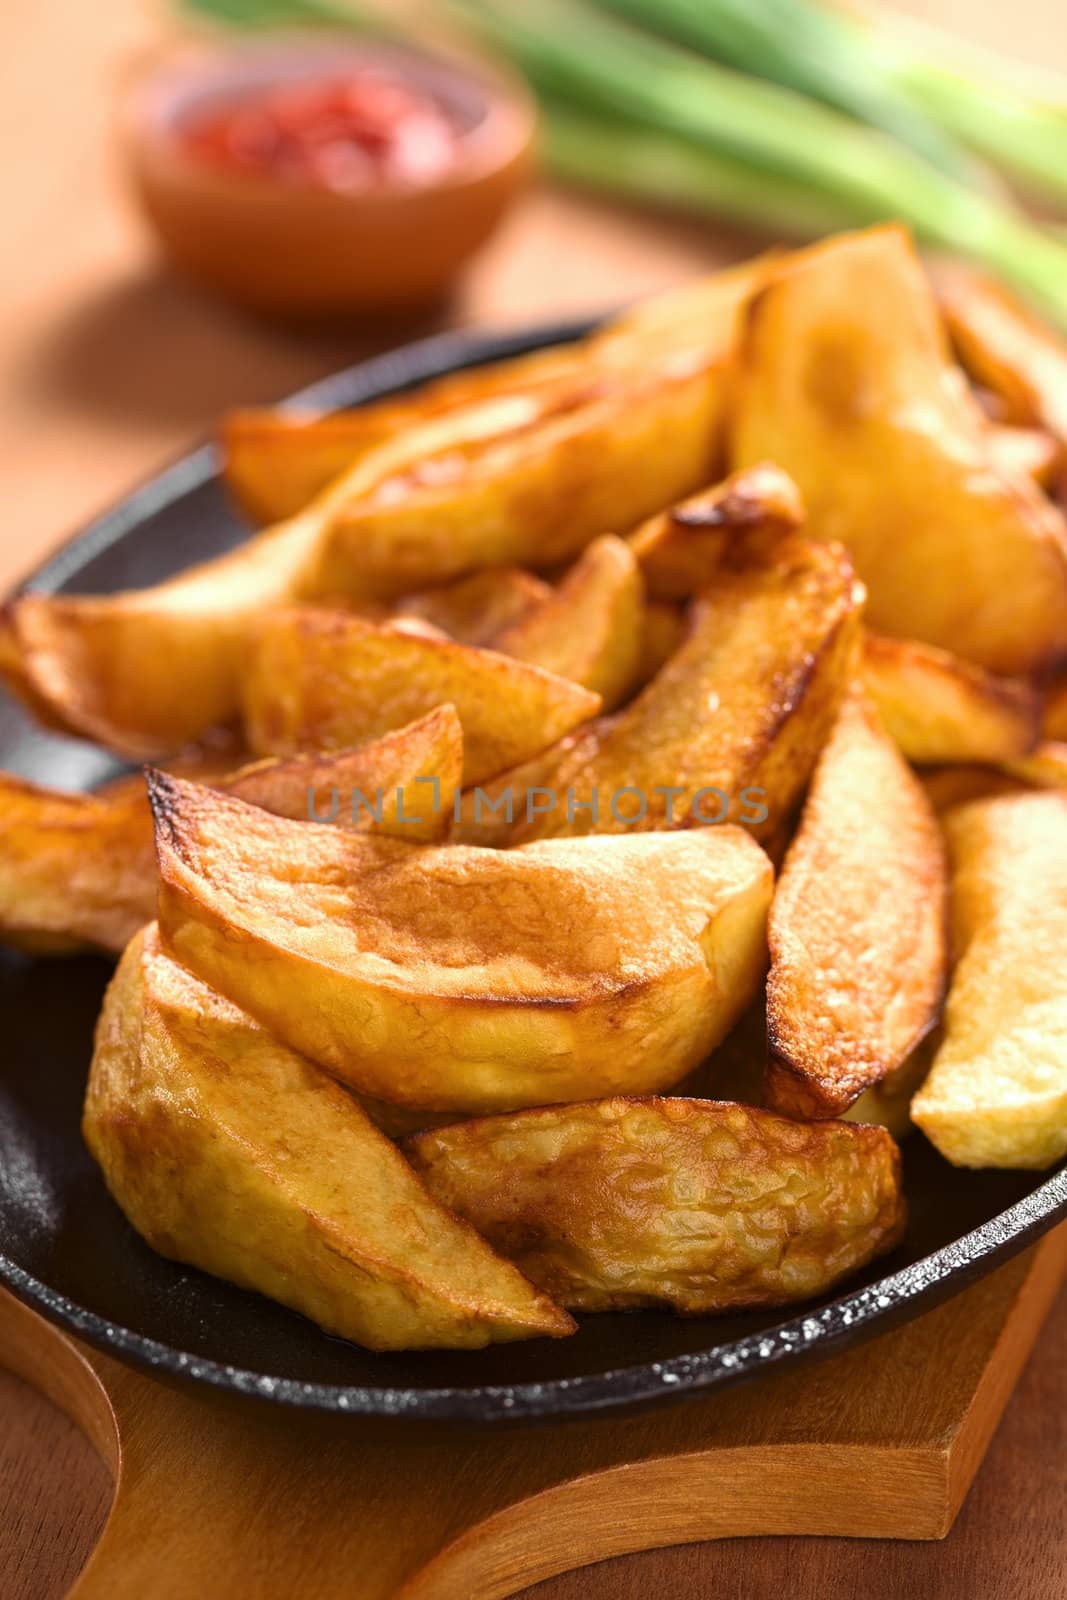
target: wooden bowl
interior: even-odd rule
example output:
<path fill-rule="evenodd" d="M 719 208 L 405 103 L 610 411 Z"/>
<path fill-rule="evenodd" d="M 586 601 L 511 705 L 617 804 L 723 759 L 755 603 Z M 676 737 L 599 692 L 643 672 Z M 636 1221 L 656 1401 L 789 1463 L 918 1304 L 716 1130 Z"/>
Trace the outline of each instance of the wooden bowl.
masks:
<path fill-rule="evenodd" d="M 186 45 L 155 58 L 135 74 L 120 106 L 123 146 L 137 195 L 167 252 L 179 270 L 234 300 L 261 311 L 309 317 L 409 310 L 434 301 L 493 230 L 530 170 L 536 127 L 535 102 L 519 80 L 477 58 L 428 53 L 349 35 L 318 34 L 279 36 L 218 46 Z M 439 97 L 461 129 L 453 164 L 427 183 L 369 187 L 361 192 L 345 193 L 215 167 L 188 149 L 182 136 L 183 122 L 254 90 L 332 77 L 367 65 L 394 72 Z"/>

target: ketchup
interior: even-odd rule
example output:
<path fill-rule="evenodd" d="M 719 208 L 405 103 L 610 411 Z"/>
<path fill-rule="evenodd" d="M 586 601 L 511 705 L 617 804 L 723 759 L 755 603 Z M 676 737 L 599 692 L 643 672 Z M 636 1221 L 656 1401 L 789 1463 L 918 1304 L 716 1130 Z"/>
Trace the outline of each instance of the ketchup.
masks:
<path fill-rule="evenodd" d="M 418 184 L 436 178 L 453 163 L 461 130 L 436 97 L 378 68 L 364 68 L 342 76 L 262 88 L 189 120 L 181 132 L 186 149 L 206 163 L 238 173 L 269 176 L 287 182 L 345 193 L 389 183 Z"/>

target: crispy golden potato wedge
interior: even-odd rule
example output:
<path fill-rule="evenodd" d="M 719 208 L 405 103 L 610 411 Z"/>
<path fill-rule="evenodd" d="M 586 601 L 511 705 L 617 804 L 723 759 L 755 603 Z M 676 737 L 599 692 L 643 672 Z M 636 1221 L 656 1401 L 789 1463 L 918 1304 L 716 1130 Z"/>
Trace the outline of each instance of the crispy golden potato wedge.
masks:
<path fill-rule="evenodd" d="M 788 815 L 802 789 L 834 719 L 855 660 L 862 593 L 844 550 L 792 537 L 779 543 L 771 557 L 724 568 L 714 585 L 693 605 L 688 636 L 650 685 L 625 709 L 562 747 L 550 787 L 556 804 L 523 793 L 515 780 L 515 838 L 684 827 L 727 820 L 745 823 L 760 837 L 770 836 Z"/>
<path fill-rule="evenodd" d="M 715 433 L 719 433 L 728 366 L 735 346 L 741 309 L 769 268 L 770 258 L 765 257 L 645 300 L 585 340 L 455 374 L 422 386 L 410 394 L 321 418 L 268 409 L 248 409 L 231 412 L 221 428 L 225 475 L 231 492 L 252 519 L 268 524 L 295 515 L 338 475 L 366 453 L 408 428 L 463 406 L 513 394 L 540 401 L 542 409 L 605 382 L 698 355 L 721 372 Z"/>
<path fill-rule="evenodd" d="M 400 419 L 380 416 L 374 407 L 317 417 L 273 409 L 239 409 L 224 417 L 220 430 L 224 477 L 229 491 L 245 514 L 256 524 L 269 525 L 289 519 L 305 509 L 319 493 L 363 455 L 389 438 Z"/>
<path fill-rule="evenodd" d="M 1005 414 L 1013 423 L 1046 428 L 1062 447 L 1067 441 L 1067 346 L 1051 327 L 1037 319 L 1002 286 L 972 268 L 956 262 L 939 264 L 934 279 L 941 311 L 959 359 L 972 378 L 1001 400 Z"/>
<path fill-rule="evenodd" d="M 331 520 L 319 581 L 324 591 L 384 600 L 491 565 L 517 564 L 544 567 L 573 558 L 597 534 L 632 526 L 659 508 L 695 491 L 713 476 L 718 445 L 722 377 L 716 367 L 686 364 L 682 368 L 605 386 L 605 392 L 427 467 L 415 466 L 382 479 L 373 492 L 338 508 Z"/>
<path fill-rule="evenodd" d="M 796 480 L 807 511 L 807 528 L 812 537 L 841 541 L 849 548 L 869 592 L 868 619 L 873 632 L 925 640 L 1005 675 L 1026 674 L 1067 657 L 1067 532 L 1062 515 L 1028 478 L 997 471 L 978 404 L 953 377 L 934 299 L 907 236 L 900 228 L 886 227 L 829 241 L 798 256 L 757 296 L 749 316 L 733 430 L 735 466 L 771 459 Z"/>
<path fill-rule="evenodd" d="M 491 639 L 492 648 L 579 684 L 600 696 L 604 711 L 611 711 L 626 698 L 636 681 L 643 651 L 643 581 L 633 553 L 625 542 L 610 534 L 591 542 L 554 591 L 540 605 L 530 609 Z"/>
<path fill-rule="evenodd" d="M 945 823 L 952 864 L 952 927 L 956 964 L 946 1005 L 944 1037 L 927 1079 L 912 1103 L 913 1119 L 947 1159 L 957 1166 L 1043 1168 L 1067 1154 L 1067 992 L 1063 979 L 1063 952 L 1067 946 L 1067 793 L 1005 795 L 976 801 L 947 813 Z"/>
<path fill-rule="evenodd" d="M 419 618 L 461 643 L 479 646 L 489 645 L 496 635 L 530 613 L 552 595 L 551 586 L 532 573 L 517 567 L 495 567 L 485 569 L 452 583 L 404 597 L 395 606 L 395 616 Z"/>
<path fill-rule="evenodd" d="M 0 942 L 39 954 L 59 954 L 89 946 L 118 953 L 155 913 L 158 887 L 152 818 L 142 773 L 92 793 L 63 793 L 0 773 Z M 417 722 L 362 748 L 333 755 L 262 761 L 225 776 L 204 776 L 204 780 L 273 814 L 298 820 L 328 820 L 343 828 L 374 831 L 416 842 L 441 841 L 450 830 L 462 767 L 462 732 L 453 707 L 444 705 Z"/>
<path fill-rule="evenodd" d="M 435 1347 L 478 1348 L 494 1342 L 573 1332 L 573 1321 L 502 1259 L 469 1227 L 435 1202 L 403 1157 L 344 1090 L 163 954 L 152 926 L 129 946 L 108 992 L 98 1029 L 84 1115 L 84 1135 L 114 1197 L 133 1226 L 158 1251 L 300 1310 L 327 1331 L 378 1350 Z"/>
<path fill-rule="evenodd" d="M 476 440 L 524 427 L 531 413 L 527 400 L 511 397 L 456 411 L 412 428 L 363 457 L 301 515 L 266 531 L 229 553 L 152 588 L 99 597 L 22 595 L 0 612 L 0 671 L 13 690 L 52 725 L 94 740 L 136 760 L 156 758 L 180 750 L 215 727 L 230 724 L 239 713 L 241 666 L 262 614 L 291 601 L 326 599 L 319 550 L 332 516 L 347 500 L 362 500 L 379 481 L 415 465 L 428 472 L 441 454 L 454 466 Z M 176 693 L 175 662 L 181 662 L 180 693 Z"/>
<path fill-rule="evenodd" d="M 801 820 L 777 883 L 769 925 L 771 964 L 767 990 L 769 1060 L 765 1104 L 778 1111 L 801 1118 L 837 1117 L 867 1089 L 898 1070 L 938 1021 L 947 975 L 947 866 L 939 824 L 920 784 L 860 694 L 849 696 L 815 769 Z"/>
<path fill-rule="evenodd" d="M 300 751 L 333 749 L 377 737 L 447 702 L 455 706 L 463 729 L 465 781 L 472 784 L 494 775 L 554 741 L 599 710 L 599 696 L 539 668 L 500 654 L 339 613 L 308 609 L 286 609 L 265 618 L 245 664 L 243 694 L 246 735 L 251 749 L 264 754 L 289 755 Z"/>
<path fill-rule="evenodd" d="M 1008 476 L 1023 476 L 1031 478 L 1041 489 L 1050 490 L 1055 487 L 1062 460 L 1062 450 L 1050 433 L 1043 429 L 1000 425 L 991 429 L 988 442 L 997 471 Z"/>
<path fill-rule="evenodd" d="M 44 788 L 3 772 L 0 783 L 0 942 L 36 954 L 64 954 L 89 946 L 118 952 L 154 913 L 156 878 L 152 819 L 141 774 L 103 794 L 68 793 Z"/>
<path fill-rule="evenodd" d="M 883 724 L 909 761 L 919 764 L 994 762 L 1020 756 L 1031 750 L 1037 740 L 1040 722 L 1040 698 L 1032 682 L 999 677 L 942 649 L 916 641 L 869 635 L 865 638 L 862 673 L 865 686 Z"/>
<path fill-rule="evenodd" d="M 464 1122 L 406 1140 L 404 1147 L 433 1195 L 473 1226 L 548 1294 L 574 1309 L 597 1311 L 653 1305 L 695 1315 L 811 1299 L 900 1240 L 905 1212 L 898 1151 L 884 1130 L 830 1122 L 802 1125 L 749 1106 L 694 1099 L 604 1099 L 574 1106 L 553 1106 Z"/>
<path fill-rule="evenodd" d="M 422 1109 L 470 1112 L 581 1098 L 602 1091 L 661 1089 L 680 1079 L 719 1040 L 757 989 L 765 961 L 765 921 L 773 871 L 760 848 L 738 829 L 699 830 L 675 836 L 552 841 L 512 852 L 454 846 L 422 849 L 393 840 L 283 821 L 238 801 L 161 774 L 150 774 L 161 878 L 160 926 L 176 958 L 248 1010 L 276 1035 L 365 1094 Z"/>
<path fill-rule="evenodd" d="M 413 842 L 442 842 L 449 834 L 463 767 L 463 734 L 455 707 L 445 703 L 418 719 L 354 749 L 282 759 L 268 758 L 242 768 L 216 787 L 278 816 L 296 820 L 327 821 L 347 830 L 375 832 Z"/>
<path fill-rule="evenodd" d="M 762 464 L 731 474 L 725 481 L 651 517 L 628 538 L 650 594 L 656 600 L 673 601 L 688 599 L 712 583 L 723 557 L 743 534 L 747 550 L 765 548 L 786 533 L 796 531 L 803 522 L 803 510 L 795 483 L 774 465 Z"/>

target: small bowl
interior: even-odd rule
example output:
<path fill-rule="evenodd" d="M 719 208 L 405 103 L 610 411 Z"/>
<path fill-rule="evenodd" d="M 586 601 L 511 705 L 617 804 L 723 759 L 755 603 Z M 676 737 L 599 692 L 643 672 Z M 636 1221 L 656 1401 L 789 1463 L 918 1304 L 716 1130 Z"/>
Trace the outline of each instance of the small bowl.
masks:
<path fill-rule="evenodd" d="M 131 81 L 120 109 L 123 144 L 136 191 L 155 230 L 176 266 L 189 276 L 256 310 L 306 317 L 413 310 L 435 300 L 496 226 L 530 170 L 536 130 L 536 105 L 522 83 L 500 68 L 473 57 L 429 53 L 350 35 L 316 33 L 222 44 L 179 46 L 141 69 Z M 215 167 L 185 147 L 181 130 L 186 121 L 258 89 L 328 78 L 369 66 L 395 73 L 438 97 L 461 128 L 454 160 L 442 174 L 422 184 L 384 184 L 349 194 Z"/>

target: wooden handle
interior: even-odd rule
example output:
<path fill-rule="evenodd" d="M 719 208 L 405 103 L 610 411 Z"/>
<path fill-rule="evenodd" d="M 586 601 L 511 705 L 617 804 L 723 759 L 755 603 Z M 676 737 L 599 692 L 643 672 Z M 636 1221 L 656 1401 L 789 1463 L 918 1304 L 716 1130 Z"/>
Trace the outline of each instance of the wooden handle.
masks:
<path fill-rule="evenodd" d="M 117 1491 L 108 1524 L 71 1600 L 177 1600 L 238 1594 L 257 1600 L 337 1600 L 491 1600 L 562 1571 L 636 1549 L 729 1536 L 796 1533 L 928 1539 L 947 1533 L 1067 1264 L 1067 1225 L 983 1282 L 914 1323 L 825 1363 L 785 1372 L 703 1401 L 624 1418 L 500 1430 L 312 1415 L 157 1381 L 76 1344 L 7 1296 L 0 1297 L 0 1360 L 42 1389 L 79 1423 L 114 1469 Z"/>

